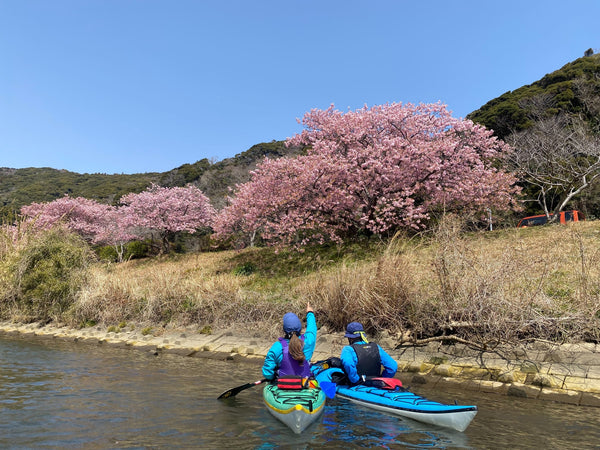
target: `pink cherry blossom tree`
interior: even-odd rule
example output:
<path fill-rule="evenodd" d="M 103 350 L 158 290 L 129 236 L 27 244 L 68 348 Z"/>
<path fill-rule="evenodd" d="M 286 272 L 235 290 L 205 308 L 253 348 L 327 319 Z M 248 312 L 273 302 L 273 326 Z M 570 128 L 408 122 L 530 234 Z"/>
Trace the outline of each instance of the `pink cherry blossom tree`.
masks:
<path fill-rule="evenodd" d="M 168 188 L 153 184 L 147 190 L 140 193 L 131 193 L 124 196 L 120 199 L 122 205 L 119 209 L 122 213 L 122 222 L 124 226 L 139 235 L 146 233 L 153 238 L 158 237 L 162 244 L 161 251 L 168 252 L 170 247 L 169 237 L 172 233 L 184 231 L 190 233 L 194 233 L 200 229 L 211 226 L 215 212 L 208 198 L 203 194 L 201 190 L 194 186 Z"/>
<path fill-rule="evenodd" d="M 278 242 L 301 246 L 310 242 L 341 241 L 340 235 L 347 231 L 353 200 L 343 191 L 334 186 L 333 180 L 339 175 L 336 166 L 324 163 L 320 157 L 310 155 L 291 159 L 283 158 L 275 160 L 266 159 L 252 174 L 252 181 L 237 186 L 235 196 L 230 200 L 230 204 L 218 213 L 213 226 L 217 238 L 228 239 L 232 238 L 247 245 L 253 245 L 257 235 L 267 242 Z M 337 218 L 332 222 L 331 217 Z"/>
<path fill-rule="evenodd" d="M 102 204 L 94 200 L 88 199 L 81 197 L 73 198 L 67 195 L 51 202 L 35 203 L 21 207 L 21 214 L 34 222 L 36 227 L 43 229 L 47 229 L 58 223 L 64 223 L 69 229 L 78 233 L 85 239 L 91 242 L 95 241 L 97 236 L 102 232 L 105 225 L 104 218 L 113 213 L 115 209 L 113 206 Z"/>
<path fill-rule="evenodd" d="M 101 226 L 94 238 L 93 243 L 109 245 L 113 247 L 116 253 L 118 262 L 123 262 L 124 258 L 126 244 L 141 237 L 134 232 L 137 231 L 128 226 L 125 211 L 121 208 L 112 207 L 99 221 Z"/>
<path fill-rule="evenodd" d="M 516 207 L 514 196 L 518 191 L 514 176 L 501 170 L 494 163 L 512 151 L 507 145 L 492 136 L 492 132 L 468 120 L 454 119 L 443 104 L 422 104 L 418 105 L 394 103 L 342 113 L 331 107 L 326 110 L 311 110 L 302 120 L 305 130 L 288 140 L 288 145 L 309 145 L 308 154 L 291 160 L 266 161 L 259 166 L 248 183 L 237 186 L 230 204 L 220 212 L 214 227 L 220 238 L 235 232 L 250 235 L 258 233 L 269 243 L 294 243 L 298 245 L 326 240 L 341 241 L 346 234 L 358 231 L 380 234 L 403 228 L 423 229 L 435 210 L 473 212 L 489 208 L 504 210 Z"/>
<path fill-rule="evenodd" d="M 69 229 L 77 233 L 92 244 L 104 244 L 113 246 L 121 263 L 123 259 L 124 251 L 124 245 L 128 242 L 137 238 L 137 235 L 130 230 L 125 223 L 122 211 L 114 206 L 103 204 L 93 200 L 81 197 L 73 198 L 66 196 L 50 202 L 34 203 L 21 207 L 21 214 L 33 223 L 36 228 L 47 229 L 58 223 L 62 223 Z"/>

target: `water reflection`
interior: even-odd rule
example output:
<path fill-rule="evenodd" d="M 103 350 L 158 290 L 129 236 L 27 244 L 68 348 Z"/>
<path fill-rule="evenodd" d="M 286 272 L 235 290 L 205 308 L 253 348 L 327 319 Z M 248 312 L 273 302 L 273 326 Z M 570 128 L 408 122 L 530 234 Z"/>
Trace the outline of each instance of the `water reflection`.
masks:
<path fill-rule="evenodd" d="M 324 441 L 343 441 L 351 443 L 355 446 L 366 447 L 378 446 L 385 448 L 468 448 L 466 434 L 429 426 L 409 419 L 394 417 L 356 405 L 344 399 L 336 399 L 329 407 L 324 418 L 323 425 L 327 432 L 323 434 Z"/>

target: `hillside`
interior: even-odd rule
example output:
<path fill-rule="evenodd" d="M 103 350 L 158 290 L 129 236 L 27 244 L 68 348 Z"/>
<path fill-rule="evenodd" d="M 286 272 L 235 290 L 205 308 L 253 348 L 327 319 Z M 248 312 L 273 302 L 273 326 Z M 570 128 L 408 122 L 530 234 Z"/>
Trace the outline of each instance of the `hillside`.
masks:
<path fill-rule="evenodd" d="M 488 102 L 479 109 L 469 114 L 467 118 L 481 124 L 494 131 L 497 136 L 503 139 L 513 131 L 519 131 L 531 125 L 527 100 L 539 95 L 547 95 L 554 98 L 554 104 L 548 106 L 545 113 L 551 115 L 562 111 L 573 114 L 585 113 L 584 102 L 582 88 L 593 91 L 597 99 L 600 93 L 600 53 L 580 58 L 545 76 L 541 79 L 533 83 L 508 92 Z M 598 122 L 598 116 L 593 117 L 587 117 L 588 120 Z M 577 85 L 582 82 L 583 86 Z"/>
<path fill-rule="evenodd" d="M 255 169 L 257 164 L 267 157 L 274 159 L 298 154 L 304 150 L 298 147 L 286 147 L 284 141 L 271 141 L 273 142 L 256 144 L 246 151 L 230 158 L 211 164 L 208 160 L 204 159 L 193 164 L 186 164 L 160 175 L 159 183 L 164 186 L 183 186 L 189 183 L 195 184 L 210 198 L 213 205 L 218 209 L 225 205 L 226 197 L 229 193 L 229 188 L 249 180 L 251 171 Z"/>
<path fill-rule="evenodd" d="M 299 154 L 303 149 L 286 147 L 284 141 L 273 141 L 268 143 L 260 143 L 233 157 L 214 163 L 206 159 L 184 165 L 162 173 L 116 174 L 83 174 L 49 168 L 30 168 L 20 169 L 0 168 L 0 217 L 10 217 L 24 205 L 33 202 L 51 201 L 66 194 L 85 197 L 108 203 L 115 203 L 123 195 L 130 192 L 140 192 L 153 182 L 170 187 L 193 183 L 203 190 L 216 208 L 221 208 L 225 203 L 230 188 L 249 179 L 249 172 L 266 156 L 273 158 Z M 543 114 L 550 115 L 563 111 L 582 115 L 599 130 L 600 114 L 589 114 L 600 107 L 600 53 L 578 59 L 530 84 L 508 92 L 488 102 L 477 110 L 469 114 L 468 118 L 493 130 L 498 137 L 505 138 L 513 131 L 525 129 L 532 124 L 527 100 L 537 96 L 545 96 L 554 98 Z M 586 92 L 593 93 L 594 109 L 584 104 Z M 584 195 L 596 198 L 596 194 L 585 193 Z M 600 205 L 589 208 L 600 211 Z"/>
<path fill-rule="evenodd" d="M 283 141 L 275 141 L 258 144 L 232 158 L 212 164 L 205 158 L 192 164 L 186 164 L 163 173 L 115 174 L 82 174 L 50 168 L 26 168 L 20 169 L 0 168 L 0 216 L 9 217 L 22 206 L 34 202 L 51 201 L 67 194 L 74 197 L 80 196 L 108 203 L 116 203 L 121 196 L 130 192 L 140 192 L 153 182 L 166 186 L 183 186 L 189 183 L 197 184 L 209 197 L 215 206 L 219 207 L 223 205 L 230 186 L 248 180 L 250 171 L 266 156 L 275 158 L 298 153 L 300 149 L 286 147 Z"/>
<path fill-rule="evenodd" d="M 75 197 L 80 196 L 95 199 L 102 202 L 111 203 L 126 193 L 134 191 L 139 192 L 152 182 L 158 180 L 158 174 L 115 175 L 99 174 L 82 174 L 49 168 L 30 168 L 18 169 L 0 168 L 0 209 L 2 216 L 6 217 L 24 205 L 34 202 L 50 201 L 68 194 Z"/>

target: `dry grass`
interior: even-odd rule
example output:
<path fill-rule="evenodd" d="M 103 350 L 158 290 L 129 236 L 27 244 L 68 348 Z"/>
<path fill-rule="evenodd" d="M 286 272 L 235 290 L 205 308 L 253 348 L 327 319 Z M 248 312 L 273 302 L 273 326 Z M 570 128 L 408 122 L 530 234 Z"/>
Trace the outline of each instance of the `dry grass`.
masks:
<path fill-rule="evenodd" d="M 145 323 L 173 323 L 179 325 L 197 324 L 201 326 L 207 324 L 221 327 L 238 326 L 252 327 L 259 323 L 276 321 L 288 309 L 296 303 L 292 297 L 280 302 L 274 300 L 281 293 L 253 288 L 257 281 L 257 275 L 237 276 L 232 271 L 222 271 L 224 260 L 231 255 L 227 252 L 189 255 L 175 258 L 168 258 L 143 261 L 132 261 L 120 264 L 98 265 L 93 269 L 90 283 L 81 293 L 74 307 L 76 320 L 82 322 L 93 320 L 105 323 L 116 323 L 123 320 L 129 320 Z"/>
<path fill-rule="evenodd" d="M 403 319 L 411 308 L 412 300 L 417 289 L 413 275 L 416 271 L 417 261 L 411 258 L 414 249 L 404 248 L 404 242 L 394 240 L 381 256 L 373 261 L 361 262 L 345 262 L 328 270 L 317 272 L 307 277 L 306 281 L 300 284 L 299 289 L 300 295 L 310 300 L 322 317 L 322 322 L 336 329 L 342 329 L 351 321 L 360 321 L 369 331 L 380 331 L 384 329 L 400 329 L 403 324 Z"/>
<path fill-rule="evenodd" d="M 524 339 L 581 340 L 600 341 L 600 222 L 584 222 L 567 225 L 473 233 L 463 232 L 460 220 L 448 216 L 435 231 L 423 236 L 397 236 L 385 246 L 375 245 L 348 253 L 341 250 L 314 249 L 299 255 L 267 249 L 192 254 L 115 264 L 94 264 L 88 269 L 87 282 L 77 293 L 75 302 L 63 319 L 74 325 L 95 321 L 109 325 L 127 321 L 152 324 L 168 324 L 242 328 L 272 335 L 278 334 L 282 314 L 290 310 L 302 315 L 307 301 L 313 304 L 320 324 L 340 332 L 349 321 L 360 320 L 373 332 L 385 330 L 412 339 L 457 337 L 484 345 Z M 26 237 L 11 244 L 4 235 L 2 242 L 0 264 L 10 260 L 11 245 L 26 245 Z M 5 278 L 4 270 L 0 270 L 0 282 Z M 0 286 L 1 292 L 6 297 L 6 286 Z"/>
<path fill-rule="evenodd" d="M 313 275 L 305 293 L 327 313 L 327 322 L 338 329 L 351 320 L 361 320 L 372 330 L 384 329 L 417 339 L 451 335 L 487 346 L 493 343 L 535 338 L 559 340 L 600 340 L 600 223 L 592 222 L 540 228 L 506 230 L 489 233 L 464 233 L 457 219 L 447 218 L 432 235 L 413 244 L 408 240 L 392 241 L 389 248 L 375 263 L 344 265 L 330 272 Z"/>

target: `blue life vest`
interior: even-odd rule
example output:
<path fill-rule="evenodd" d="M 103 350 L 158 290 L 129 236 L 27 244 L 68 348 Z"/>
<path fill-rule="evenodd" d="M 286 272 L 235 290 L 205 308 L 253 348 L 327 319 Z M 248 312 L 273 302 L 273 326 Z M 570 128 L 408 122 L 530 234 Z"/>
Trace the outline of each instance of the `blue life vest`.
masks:
<path fill-rule="evenodd" d="M 293 375 L 305 377 L 310 376 L 310 365 L 309 361 L 305 359 L 303 363 L 300 363 L 293 358 L 289 353 L 289 342 L 284 338 L 280 337 L 279 340 L 282 346 L 282 360 L 278 372 L 278 377 L 289 375 Z M 304 341 L 304 334 L 298 338 Z"/>

